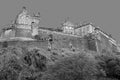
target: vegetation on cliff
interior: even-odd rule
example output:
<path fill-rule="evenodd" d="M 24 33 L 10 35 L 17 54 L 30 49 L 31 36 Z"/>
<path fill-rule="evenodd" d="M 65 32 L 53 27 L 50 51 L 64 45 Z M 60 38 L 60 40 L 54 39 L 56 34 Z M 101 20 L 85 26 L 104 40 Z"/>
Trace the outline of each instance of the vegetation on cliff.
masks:
<path fill-rule="evenodd" d="M 57 50 L 55 51 L 49 51 L 38 48 L 34 48 L 18 47 L 7 47 L 0 49 L 0 80 L 115 80 L 120 79 L 120 59 L 118 56 L 114 55 L 111 53 L 98 54 L 98 53 L 87 51 L 82 51 L 82 50 L 78 52 L 72 51 L 67 51 L 63 53 L 66 55 L 58 55 L 60 54 Z M 68 55 L 66 54 L 71 53 Z"/>

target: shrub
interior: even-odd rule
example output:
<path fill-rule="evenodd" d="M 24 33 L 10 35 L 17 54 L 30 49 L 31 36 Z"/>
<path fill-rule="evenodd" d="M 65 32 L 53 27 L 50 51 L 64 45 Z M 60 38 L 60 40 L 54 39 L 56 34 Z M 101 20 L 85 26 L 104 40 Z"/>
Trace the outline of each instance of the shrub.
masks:
<path fill-rule="evenodd" d="M 0 80 L 17 80 L 18 78 L 18 74 L 13 70 L 8 68 L 4 68 L 4 69 L 0 71 Z"/>
<path fill-rule="evenodd" d="M 119 79 L 110 78 L 102 77 L 98 79 L 96 80 L 117 80 Z"/>
<path fill-rule="evenodd" d="M 53 65 L 49 65 L 48 69 L 45 73 L 42 78 L 42 80 L 92 80 L 96 78 L 99 73 L 98 69 L 97 68 L 96 62 L 93 60 L 91 60 L 92 58 L 87 57 L 84 53 L 82 54 L 75 54 L 70 57 L 68 57 L 64 58 L 59 61 L 55 62 L 55 64 Z"/>
<path fill-rule="evenodd" d="M 103 70 L 105 71 L 107 77 L 109 78 L 113 78 L 120 79 L 120 59 L 114 55 L 109 56 L 111 55 L 102 55 L 98 56 L 99 57 L 95 60 L 98 60 L 98 63 L 102 69 Z"/>
<path fill-rule="evenodd" d="M 29 53 L 25 53 L 27 54 L 23 54 L 25 55 L 21 58 L 23 58 L 23 63 L 27 65 L 27 66 L 31 66 L 32 65 L 32 61 L 31 57 Z"/>
<path fill-rule="evenodd" d="M 14 56 L 10 56 L 12 57 L 6 57 L 10 59 L 6 60 L 6 61 L 3 66 L 1 70 L 0 71 L 0 80 L 17 80 L 18 77 L 20 72 L 22 69 L 22 68 L 17 61 L 16 57 Z M 6 59 L 6 58 L 5 57 L 5 59 Z"/>
<path fill-rule="evenodd" d="M 33 61 L 33 66 L 39 71 L 45 71 L 46 70 L 46 66 L 47 58 L 38 51 L 40 50 L 35 49 L 32 51 L 33 57 L 32 55 Z"/>
<path fill-rule="evenodd" d="M 16 58 L 16 57 L 10 59 L 9 60 L 6 64 L 5 66 L 12 69 L 18 73 L 20 73 L 21 69 L 22 71 L 22 66 L 21 65 Z"/>

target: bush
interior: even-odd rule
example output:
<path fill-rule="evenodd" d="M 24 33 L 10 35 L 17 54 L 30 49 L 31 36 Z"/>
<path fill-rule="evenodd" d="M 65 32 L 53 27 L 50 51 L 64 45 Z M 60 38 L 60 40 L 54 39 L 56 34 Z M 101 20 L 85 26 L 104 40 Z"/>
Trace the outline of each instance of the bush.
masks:
<path fill-rule="evenodd" d="M 17 73 L 13 70 L 8 68 L 4 68 L 4 69 L 0 71 L 0 80 L 17 80 L 18 78 L 18 73 Z"/>
<path fill-rule="evenodd" d="M 11 47 L 8 49 L 9 48 L 4 48 L 5 51 L 4 52 L 2 48 L 1 54 L 2 54 L 0 58 L 1 61 L 0 62 L 3 62 L 0 65 L 1 65 L 0 70 L 0 80 L 35 80 L 38 78 L 36 77 L 41 77 L 42 74 L 41 73 L 45 71 L 47 67 L 46 66 L 47 60 L 46 56 L 43 55 L 42 51 L 41 51 L 38 49 L 32 49 L 30 50 L 25 47 L 20 48 L 22 49 L 18 48 Z"/>
<path fill-rule="evenodd" d="M 105 71 L 107 77 L 109 78 L 113 78 L 120 79 L 120 59 L 114 55 L 109 56 L 111 55 L 101 55 L 96 57 L 99 57 L 95 60 L 98 60 L 98 63 L 102 69 L 103 70 Z"/>
<path fill-rule="evenodd" d="M 93 59 L 88 57 L 83 53 L 81 54 L 75 54 L 70 57 L 68 57 L 64 58 L 57 62 L 56 61 L 54 65 L 49 65 L 48 69 L 45 73 L 42 78 L 42 80 L 92 80 L 98 77 L 96 76 L 100 74 L 98 69 L 97 68 L 96 62 L 93 60 L 91 60 Z"/>
<path fill-rule="evenodd" d="M 23 63 L 28 66 L 31 66 L 32 64 L 32 60 L 29 52 L 25 53 L 27 54 L 23 54 L 24 56 L 22 58 Z"/>
<path fill-rule="evenodd" d="M 3 58 L 7 61 L 3 63 L 3 66 L 0 71 L 0 80 L 17 80 L 20 72 L 22 69 L 22 68 L 18 62 L 18 61 L 15 56 L 8 57 L 6 56 L 10 56 L 10 54 L 5 56 L 10 59 L 6 60 L 6 58 Z"/>
<path fill-rule="evenodd" d="M 110 78 L 102 77 L 98 79 L 96 80 L 117 80 L 119 79 Z"/>
<path fill-rule="evenodd" d="M 46 70 L 46 66 L 47 58 L 38 51 L 40 50 L 34 49 L 35 50 L 31 51 L 33 55 L 32 56 L 33 62 L 33 66 L 39 71 L 45 71 Z"/>
<path fill-rule="evenodd" d="M 2 65 L 0 68 L 0 80 L 115 80 L 120 79 L 120 58 L 117 57 L 119 56 L 111 55 L 107 55 L 110 54 L 105 52 L 105 53 L 101 55 L 88 53 L 89 52 L 82 52 L 82 50 L 79 54 L 78 52 L 74 54 L 74 52 L 68 56 L 63 57 L 57 54 L 57 51 L 52 52 L 50 52 L 54 54 L 46 55 L 45 52 L 37 48 L 31 48 L 30 50 L 24 47 L 16 48 L 11 47 L 13 48 L 8 47 L 10 48 L 5 48 L 1 49 L 0 53 L 1 55 L 0 59 L 2 63 L 0 64 Z M 50 60 L 51 58 L 52 57 L 57 60 L 54 61 Z M 53 63 L 48 63 L 48 61 L 52 62 Z"/>
<path fill-rule="evenodd" d="M 14 58 L 8 59 L 10 60 L 6 63 L 5 67 L 10 68 L 17 72 L 18 73 L 20 73 L 22 70 L 23 69 L 21 65 L 17 59 L 16 58 L 15 56 Z"/>

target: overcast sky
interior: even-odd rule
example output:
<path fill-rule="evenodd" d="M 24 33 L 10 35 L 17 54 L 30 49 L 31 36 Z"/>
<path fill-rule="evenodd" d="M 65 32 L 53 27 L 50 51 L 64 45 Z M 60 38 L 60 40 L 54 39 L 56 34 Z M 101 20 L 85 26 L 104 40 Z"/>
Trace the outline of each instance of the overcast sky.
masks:
<path fill-rule="evenodd" d="M 8 24 L 13 20 L 14 20 L 16 16 L 19 12 L 21 10 L 22 6 L 26 6 L 28 10 L 32 13 L 35 12 L 35 13 L 40 12 L 41 14 L 41 26 L 50 27 L 59 27 L 62 22 L 64 22 L 65 18 L 69 17 L 71 22 L 76 23 L 80 23 L 85 21 L 94 23 L 96 26 L 100 26 L 101 29 L 108 33 L 112 34 L 112 36 L 118 41 L 116 42 L 120 42 L 120 0 L 0 0 L 0 23 L 1 27 L 6 24 Z"/>

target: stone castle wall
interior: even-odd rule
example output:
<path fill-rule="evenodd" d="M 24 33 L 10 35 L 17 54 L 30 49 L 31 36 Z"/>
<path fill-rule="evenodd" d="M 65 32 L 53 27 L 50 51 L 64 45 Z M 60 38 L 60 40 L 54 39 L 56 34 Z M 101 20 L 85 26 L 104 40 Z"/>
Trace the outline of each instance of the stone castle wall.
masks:
<path fill-rule="evenodd" d="M 82 49 L 86 49 L 84 48 L 88 49 L 87 48 L 86 40 L 80 37 L 76 36 L 67 35 L 60 33 L 53 32 L 45 30 L 41 30 L 43 31 L 39 31 L 39 35 L 40 39 L 39 40 L 31 41 L 10 41 L 8 42 L 8 46 L 19 46 L 23 47 L 21 46 L 32 47 L 36 47 L 46 49 L 48 49 L 51 43 L 51 49 L 59 49 L 59 50 L 64 48 L 69 49 L 71 48 L 79 50 Z M 50 43 L 49 40 L 51 34 L 52 36 L 52 40 Z M 0 44 L 2 45 L 0 47 L 2 47 L 3 43 L 2 41 Z"/>
<path fill-rule="evenodd" d="M 42 30 L 43 29 L 39 30 L 39 35 L 42 41 L 43 40 L 47 40 L 47 42 L 50 37 L 51 34 L 52 36 L 52 47 L 55 48 L 59 49 L 64 48 L 68 48 L 72 47 L 78 49 L 83 49 L 87 48 L 87 43 L 86 45 L 87 41 L 87 40 L 83 38 L 78 36 L 70 35 L 59 32 L 52 31 Z"/>
<path fill-rule="evenodd" d="M 99 35 L 100 39 L 90 39 L 82 37 L 69 34 L 65 34 L 61 32 L 52 31 L 43 29 L 39 29 L 38 33 L 38 35 L 39 33 L 38 38 L 34 37 L 35 38 L 38 40 L 30 41 L 9 41 L 8 44 L 10 46 L 19 46 L 34 47 L 42 48 L 47 49 L 50 47 L 52 48 L 50 49 L 57 49 L 68 48 L 66 49 L 71 48 L 73 48 L 79 50 L 81 49 L 93 51 L 99 51 L 100 53 L 104 51 L 104 50 L 111 51 L 112 51 L 113 47 L 111 43 L 110 45 L 109 39 L 108 39 L 103 35 L 101 34 Z M 17 33 L 16 35 L 23 37 L 31 37 L 31 31 L 27 29 L 25 31 L 25 29 L 23 30 L 19 28 L 17 29 Z M 52 36 L 52 41 L 50 42 L 49 40 Z M 3 44 L 2 42 L 0 43 L 1 45 L 2 48 L 2 44 Z"/>
<path fill-rule="evenodd" d="M 31 30 L 27 29 L 17 28 L 16 30 L 15 37 L 27 37 L 31 38 L 32 37 Z"/>

